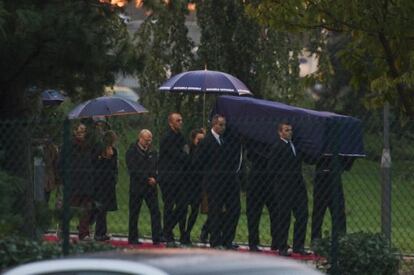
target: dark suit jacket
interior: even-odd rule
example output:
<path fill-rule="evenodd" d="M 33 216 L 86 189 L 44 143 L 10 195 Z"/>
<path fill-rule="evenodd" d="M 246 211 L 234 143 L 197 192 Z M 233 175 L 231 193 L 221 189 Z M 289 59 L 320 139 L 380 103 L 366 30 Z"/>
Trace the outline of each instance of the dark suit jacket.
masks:
<path fill-rule="evenodd" d="M 275 182 L 282 183 L 289 182 L 291 183 L 303 180 L 302 175 L 302 155 L 300 151 L 295 145 L 296 157 L 294 154 L 289 144 L 280 139 L 278 139 L 275 144 L 272 145 L 269 154 L 269 160 L 267 166 L 267 170 L 270 171 L 270 175 Z"/>
<path fill-rule="evenodd" d="M 149 177 L 157 178 L 157 156 L 156 152 L 150 150 L 146 152 L 141 149 L 136 143 L 135 143 L 130 145 L 130 146 L 126 153 L 126 162 L 128 170 L 130 177 L 130 193 L 138 192 L 138 190 L 143 190 L 146 188 L 153 188 L 147 182 Z"/>
<path fill-rule="evenodd" d="M 114 155 L 109 159 L 102 157 L 102 153 L 106 148 L 102 145 L 97 145 L 94 151 L 92 162 L 94 169 L 94 177 L 95 191 L 94 196 L 96 200 L 102 204 L 102 208 L 108 211 L 112 211 L 117 210 L 116 187 L 118 176 L 118 154 L 117 149 L 113 147 Z"/>
<path fill-rule="evenodd" d="M 216 185 L 226 184 L 223 181 L 231 171 L 231 167 L 228 162 L 229 157 L 225 145 L 219 145 L 217 141 L 209 130 L 205 137 L 199 145 L 199 150 L 197 150 L 196 161 L 204 174 L 206 178 L 207 188 Z"/>
<path fill-rule="evenodd" d="M 166 182 L 173 182 L 177 180 L 180 180 L 190 161 L 189 156 L 184 150 L 186 143 L 185 139 L 181 133 L 176 133 L 169 128 L 164 136 L 160 142 L 160 148 L 159 171 L 159 179 L 161 184 L 164 184 Z"/>

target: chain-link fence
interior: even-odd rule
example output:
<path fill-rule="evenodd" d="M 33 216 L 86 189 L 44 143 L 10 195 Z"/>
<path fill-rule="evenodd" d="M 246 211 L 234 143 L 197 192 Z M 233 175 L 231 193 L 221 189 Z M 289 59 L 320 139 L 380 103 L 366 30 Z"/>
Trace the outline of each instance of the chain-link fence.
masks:
<path fill-rule="evenodd" d="M 383 233 L 402 254 L 407 264 L 414 251 L 414 202 L 411 197 L 414 186 L 412 153 L 414 128 L 412 122 L 391 124 L 390 142 L 392 162 L 389 181 L 383 176 L 387 170 L 381 167 L 383 148 L 383 133 L 381 115 L 359 117 L 358 123 L 345 127 L 341 124 L 326 124 L 324 119 L 316 120 L 307 118 L 270 121 L 227 118 L 227 128 L 222 117 L 214 118 L 207 129 L 181 129 L 181 116 L 175 114 L 165 119 L 164 129 L 153 129 L 151 119 L 145 116 L 114 118 L 107 120 L 64 121 L 51 119 L 39 121 L 4 121 L 0 123 L 1 133 L 0 147 L 2 198 L 1 234 L 15 234 L 21 228 L 29 235 L 50 231 L 77 234 L 80 239 L 105 240 L 111 236 L 125 236 L 130 243 L 139 243 L 141 238 L 150 238 L 153 242 L 206 243 L 213 247 L 233 248 L 235 244 L 247 244 L 252 251 L 267 246 L 283 255 L 294 253 L 305 254 L 315 248 L 318 239 L 352 233 Z M 404 271 L 414 270 L 411 265 L 403 265 Z M 351 151 L 350 147 L 358 148 L 360 154 Z M 49 212 L 41 211 L 44 204 L 49 208 Z M 65 220 L 70 227 L 65 228 Z"/>

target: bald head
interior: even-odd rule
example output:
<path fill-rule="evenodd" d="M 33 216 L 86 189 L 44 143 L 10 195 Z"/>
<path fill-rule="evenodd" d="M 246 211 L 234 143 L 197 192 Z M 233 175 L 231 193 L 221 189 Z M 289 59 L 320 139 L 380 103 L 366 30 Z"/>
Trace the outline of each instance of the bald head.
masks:
<path fill-rule="evenodd" d="M 138 142 L 141 147 L 145 150 L 146 150 L 151 146 L 152 140 L 152 133 L 148 129 L 144 129 L 140 131 L 138 135 Z"/>
<path fill-rule="evenodd" d="M 168 123 L 170 127 L 174 132 L 178 132 L 181 130 L 183 122 L 181 114 L 177 113 L 170 113 L 168 117 Z"/>

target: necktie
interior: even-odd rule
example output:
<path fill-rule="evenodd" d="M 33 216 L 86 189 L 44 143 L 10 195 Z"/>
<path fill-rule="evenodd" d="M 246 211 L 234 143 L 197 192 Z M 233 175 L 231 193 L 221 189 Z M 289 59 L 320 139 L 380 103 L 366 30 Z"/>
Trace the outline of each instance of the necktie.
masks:
<path fill-rule="evenodd" d="M 290 146 L 292 151 L 294 155 L 295 157 L 296 155 L 296 153 L 295 148 L 292 142 L 290 141 L 288 141 L 289 146 Z"/>
<path fill-rule="evenodd" d="M 221 145 L 225 144 L 224 143 L 224 139 L 220 136 L 219 138 L 220 144 Z"/>

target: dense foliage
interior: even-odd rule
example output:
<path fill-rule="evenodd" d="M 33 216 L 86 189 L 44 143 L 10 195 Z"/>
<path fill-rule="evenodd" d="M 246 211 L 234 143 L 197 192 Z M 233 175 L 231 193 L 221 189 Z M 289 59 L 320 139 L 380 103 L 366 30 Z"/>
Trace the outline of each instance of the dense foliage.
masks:
<path fill-rule="evenodd" d="M 21 210 L 19 197 L 21 197 L 23 188 L 23 183 L 21 179 L 16 177 L 11 176 L 4 172 L 5 171 L 0 171 L 0 200 L 2 203 L 2 207 L 0 207 L 0 237 L 10 235 L 18 231 L 24 220 Z"/>
<path fill-rule="evenodd" d="M 0 239 L 0 270 L 21 264 L 39 260 L 58 258 L 63 256 L 62 254 L 61 245 L 57 243 L 52 243 L 42 242 L 25 239 L 14 237 L 8 237 Z M 109 244 L 94 242 L 81 242 L 70 245 L 69 254 L 80 254 L 90 252 L 111 250 L 116 249 Z"/>
<path fill-rule="evenodd" d="M 176 111 L 186 113 L 189 107 L 193 110 L 200 105 L 192 104 L 195 98 L 190 98 L 179 95 L 175 95 L 171 96 L 158 91 L 158 87 L 169 77 L 178 73 L 192 69 L 194 58 L 192 51 L 194 44 L 188 36 L 188 30 L 185 25 L 186 15 L 188 15 L 187 5 L 186 1 L 170 1 L 166 4 L 159 1 L 144 1 L 144 8 L 152 12 L 144 21 L 136 33 L 136 50 L 145 57 L 143 70 L 138 73 L 142 98 L 141 102 L 150 110 L 155 122 L 153 129 L 159 129 L 166 126 L 166 117 L 169 112 Z"/>
<path fill-rule="evenodd" d="M 388 240 L 380 234 L 366 233 L 358 232 L 360 233 L 353 233 L 342 236 L 339 240 L 339 244 L 338 267 L 337 272 L 344 275 L 351 274 L 379 274 L 388 275 L 397 274 L 400 265 L 401 259 L 397 250 L 391 246 Z M 320 268 L 324 269 L 329 272 L 332 264 L 330 251 L 331 247 L 331 238 L 323 238 L 316 246 L 316 252 L 328 261 L 321 263 Z"/>
<path fill-rule="evenodd" d="M 227 72 L 236 76 L 248 85 L 255 97 L 278 100 L 288 103 L 296 103 L 304 97 L 303 83 L 299 80 L 299 66 L 298 57 L 303 47 L 301 37 L 293 35 L 281 30 L 276 31 L 260 24 L 248 16 L 245 10 L 247 5 L 245 1 L 238 0 L 226 1 L 210 0 L 212 1 L 194 1 L 197 5 L 197 21 L 201 31 L 201 39 L 198 54 L 200 66 L 206 65 L 209 69 Z"/>
<path fill-rule="evenodd" d="M 319 44 L 323 47 L 329 34 L 334 33 L 344 34 L 349 40 L 337 54 L 343 64 L 351 75 L 350 82 L 356 90 L 367 84 L 369 91 L 364 98 L 366 106 L 373 108 L 382 106 L 384 101 L 389 101 L 397 110 L 411 118 L 414 118 L 414 103 L 413 90 L 414 78 L 412 73 L 413 69 L 413 57 L 414 50 L 412 26 L 414 22 L 411 12 L 414 8 L 414 2 L 410 0 L 395 1 L 377 0 L 305 1 L 301 0 L 285 1 L 251 1 L 250 14 L 263 24 L 278 30 L 287 30 L 291 32 L 307 32 L 315 30 L 319 31 L 321 39 Z"/>
<path fill-rule="evenodd" d="M 103 86 L 113 84 L 115 79 L 115 74 L 121 71 L 131 71 L 136 68 L 139 60 L 132 46 L 126 27 L 118 17 L 116 9 L 111 5 L 101 3 L 97 0 L 51 1 L 19 0 L 17 1 L 0 1 L 0 13 L 2 14 L 0 24 L 0 70 L 4 73 L 0 74 L 0 91 L 2 99 L 0 106 L 0 117 L 18 117 L 30 115 L 37 111 L 33 108 L 39 95 L 36 92 L 32 99 L 28 97 L 27 89 L 35 87 L 40 91 L 46 88 L 52 88 L 63 89 L 73 99 L 86 99 L 102 94 Z"/>

